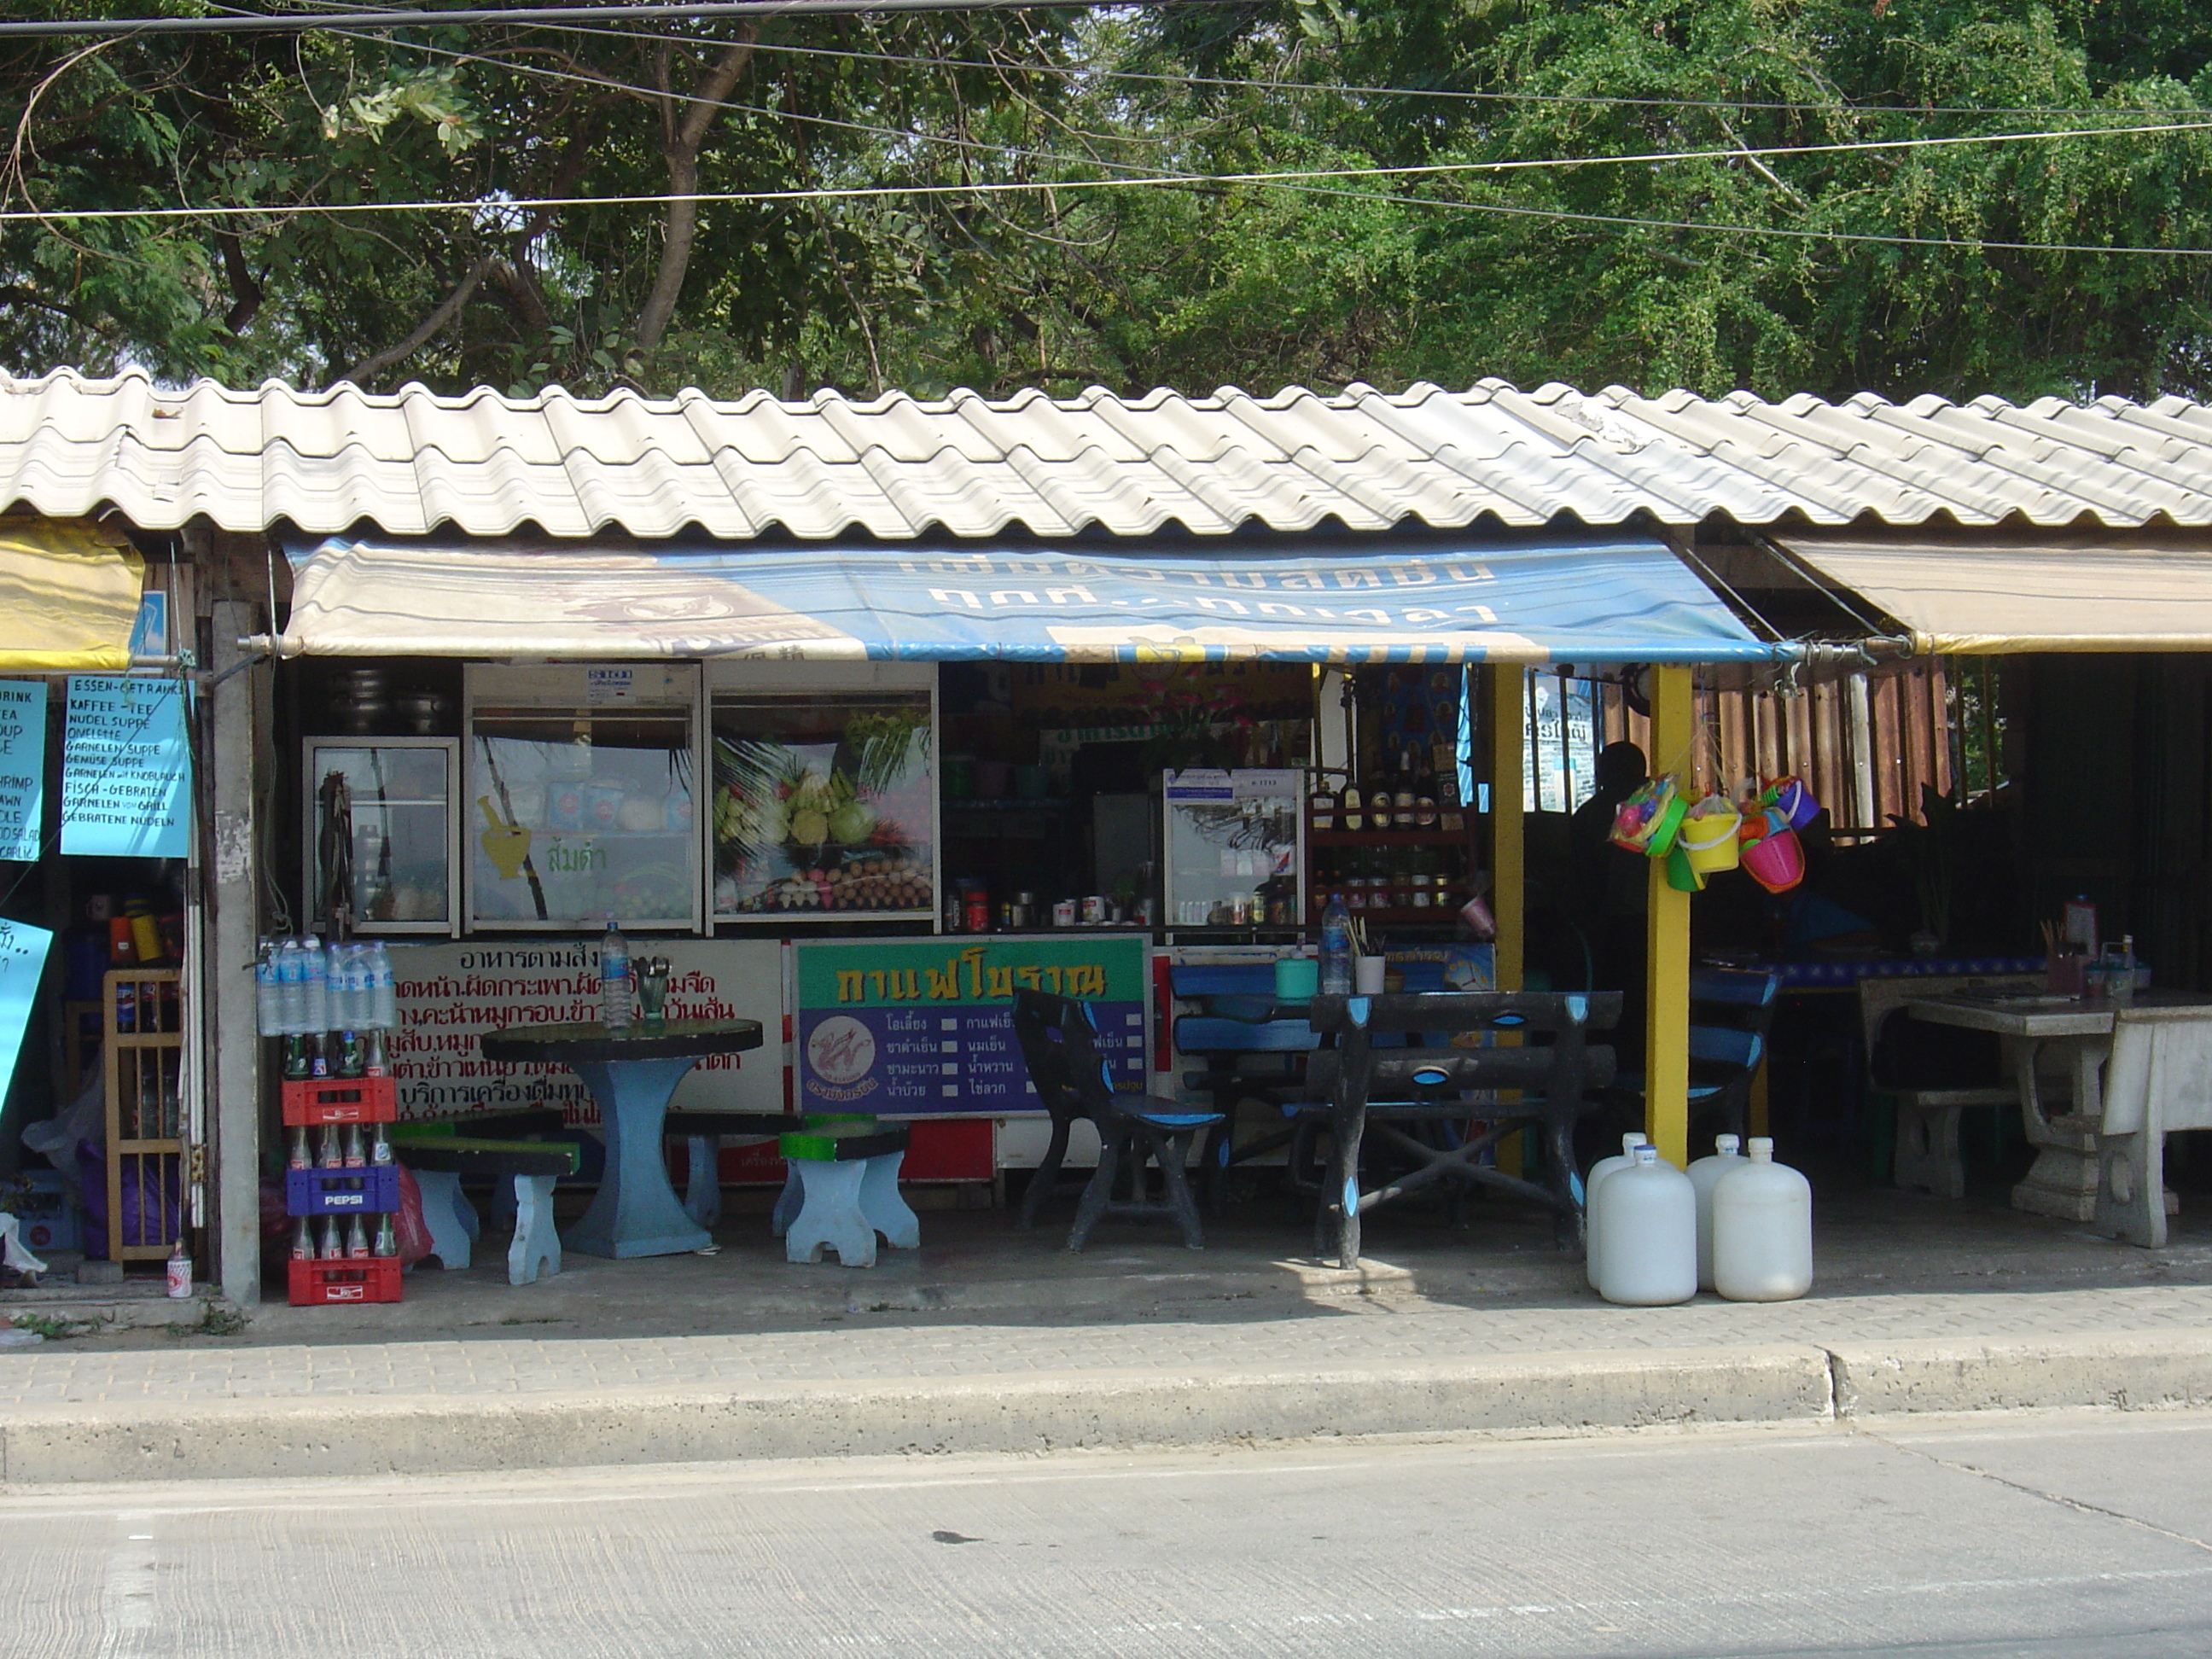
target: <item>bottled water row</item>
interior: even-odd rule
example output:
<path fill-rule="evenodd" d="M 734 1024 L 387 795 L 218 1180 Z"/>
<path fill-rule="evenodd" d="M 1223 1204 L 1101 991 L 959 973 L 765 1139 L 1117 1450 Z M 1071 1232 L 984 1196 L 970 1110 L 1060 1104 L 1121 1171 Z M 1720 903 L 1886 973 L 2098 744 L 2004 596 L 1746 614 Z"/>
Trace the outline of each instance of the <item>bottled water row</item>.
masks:
<path fill-rule="evenodd" d="M 299 939 L 263 940 L 255 963 L 258 1026 L 264 1036 L 311 1036 L 330 1031 L 387 1030 L 396 1024 L 396 989 L 389 950 L 381 939 L 325 945 L 313 934 Z"/>

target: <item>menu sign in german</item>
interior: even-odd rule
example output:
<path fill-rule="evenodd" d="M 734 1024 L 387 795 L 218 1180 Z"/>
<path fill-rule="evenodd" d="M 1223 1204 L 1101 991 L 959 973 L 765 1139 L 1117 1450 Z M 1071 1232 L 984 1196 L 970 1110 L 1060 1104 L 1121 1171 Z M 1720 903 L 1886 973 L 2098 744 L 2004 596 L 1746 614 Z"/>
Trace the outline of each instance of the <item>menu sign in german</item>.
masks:
<path fill-rule="evenodd" d="M 0 860 L 34 861 L 40 858 L 40 837 L 45 784 L 46 688 L 42 681 L 0 681 Z"/>
<path fill-rule="evenodd" d="M 1143 1090 L 1147 943 L 1140 937 L 1075 933 L 1066 936 L 811 942 L 796 945 L 797 1071 L 801 1110 L 868 1112 L 878 1115 L 993 1115 L 1042 1109 L 1026 1074 L 1012 1026 L 1011 1005 L 1016 988 L 1035 988 L 1073 997 L 1091 1005 L 1101 1051 L 1120 1090 Z"/>
<path fill-rule="evenodd" d="M 189 853 L 189 757 L 182 690 L 177 681 L 149 678 L 80 675 L 70 678 L 62 778 L 62 853 L 70 855 L 179 858 Z"/>

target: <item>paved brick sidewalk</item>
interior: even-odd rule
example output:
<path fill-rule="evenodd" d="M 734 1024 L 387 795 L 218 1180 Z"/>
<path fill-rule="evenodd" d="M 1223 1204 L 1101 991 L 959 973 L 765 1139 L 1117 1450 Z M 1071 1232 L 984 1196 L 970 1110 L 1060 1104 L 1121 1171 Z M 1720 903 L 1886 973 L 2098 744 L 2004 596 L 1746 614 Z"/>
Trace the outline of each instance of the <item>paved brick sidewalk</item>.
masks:
<path fill-rule="evenodd" d="M 1461 1308 L 1423 1299 L 1338 1298 L 1289 1318 L 1204 1310 L 1134 1320 L 1059 1324 L 918 1321 L 907 1315 L 854 1315 L 811 1331 L 651 1338 L 374 1342 L 144 1351 L 82 1350 L 64 1344 L 0 1357 L 0 1404 L 412 1396 L 484 1396 L 653 1389 L 1133 1372 L 1246 1375 L 1562 1352 L 1720 1349 L 1790 1345 L 1865 1349 L 1891 1341 L 2005 1341 L 2127 1333 L 2212 1334 L 2212 1285 L 2186 1285 L 1960 1293 L 1838 1294 L 1774 1305 L 1725 1304 L 1707 1297 L 1686 1307 L 1640 1310 L 1597 1304 Z"/>

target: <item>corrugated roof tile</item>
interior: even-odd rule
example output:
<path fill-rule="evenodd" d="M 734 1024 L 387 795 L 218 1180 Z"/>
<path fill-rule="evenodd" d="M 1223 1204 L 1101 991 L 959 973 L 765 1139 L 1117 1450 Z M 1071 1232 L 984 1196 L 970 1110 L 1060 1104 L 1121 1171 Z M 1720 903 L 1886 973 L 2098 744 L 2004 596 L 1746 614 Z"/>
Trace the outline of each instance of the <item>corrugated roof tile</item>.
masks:
<path fill-rule="evenodd" d="M 529 523 L 565 538 L 613 528 L 650 538 L 696 527 L 736 539 L 777 528 L 804 538 L 995 535 L 1016 525 L 1049 536 L 1093 529 L 1141 536 L 1173 524 L 1209 536 L 1252 525 L 1296 532 L 1334 520 L 1364 530 L 1414 521 L 1449 529 L 1488 516 L 1516 526 L 1566 519 L 1606 526 L 1640 513 L 1672 525 L 1724 514 L 1743 523 L 1957 520 L 2212 525 L 2212 409 L 2181 398 L 2038 401 L 1789 398 L 1579 389 L 1553 381 L 1528 392 L 1492 378 L 1460 392 L 1423 382 L 1391 395 L 1359 383 L 1332 396 L 1293 385 L 1264 398 L 1229 386 L 1200 398 L 1159 388 L 1132 399 L 1097 386 L 1059 401 L 1031 389 L 995 402 L 966 391 L 929 403 L 895 392 L 863 403 L 830 391 L 790 404 L 758 392 L 720 403 L 692 391 L 663 401 L 626 392 L 582 400 L 557 387 L 518 400 L 484 388 L 447 398 L 414 385 L 396 392 L 157 385 L 139 372 L 98 380 L 66 371 L 0 383 L 0 501 L 65 516 L 113 507 L 148 529 L 173 528 L 198 517 L 243 532 L 287 520 L 309 531 L 338 531 L 366 520 L 394 532 L 505 533 Z"/>

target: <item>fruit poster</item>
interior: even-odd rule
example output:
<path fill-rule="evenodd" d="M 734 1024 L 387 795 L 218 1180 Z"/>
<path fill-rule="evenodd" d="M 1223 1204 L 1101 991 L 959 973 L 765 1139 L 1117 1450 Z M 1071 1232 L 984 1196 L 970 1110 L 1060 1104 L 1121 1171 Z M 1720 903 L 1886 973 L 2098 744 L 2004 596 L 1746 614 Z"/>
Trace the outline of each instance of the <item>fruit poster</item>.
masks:
<path fill-rule="evenodd" d="M 1118 1091 L 1141 1092 L 1145 1086 L 1147 944 L 1141 937 L 1076 932 L 1047 937 L 946 935 L 930 939 L 801 942 L 796 947 L 796 1075 L 801 1110 L 866 1112 L 886 1116 L 1001 1114 L 1042 1111 L 1013 1035 L 1011 1005 L 1016 988 L 1036 988 L 1075 997 L 1090 1004 L 1098 1029 L 1098 1048 Z"/>
<path fill-rule="evenodd" d="M 743 919 L 823 911 L 911 918 L 934 915 L 933 789 L 927 695 L 854 694 L 847 696 L 717 698 L 714 711 L 714 914 L 720 918 Z"/>

